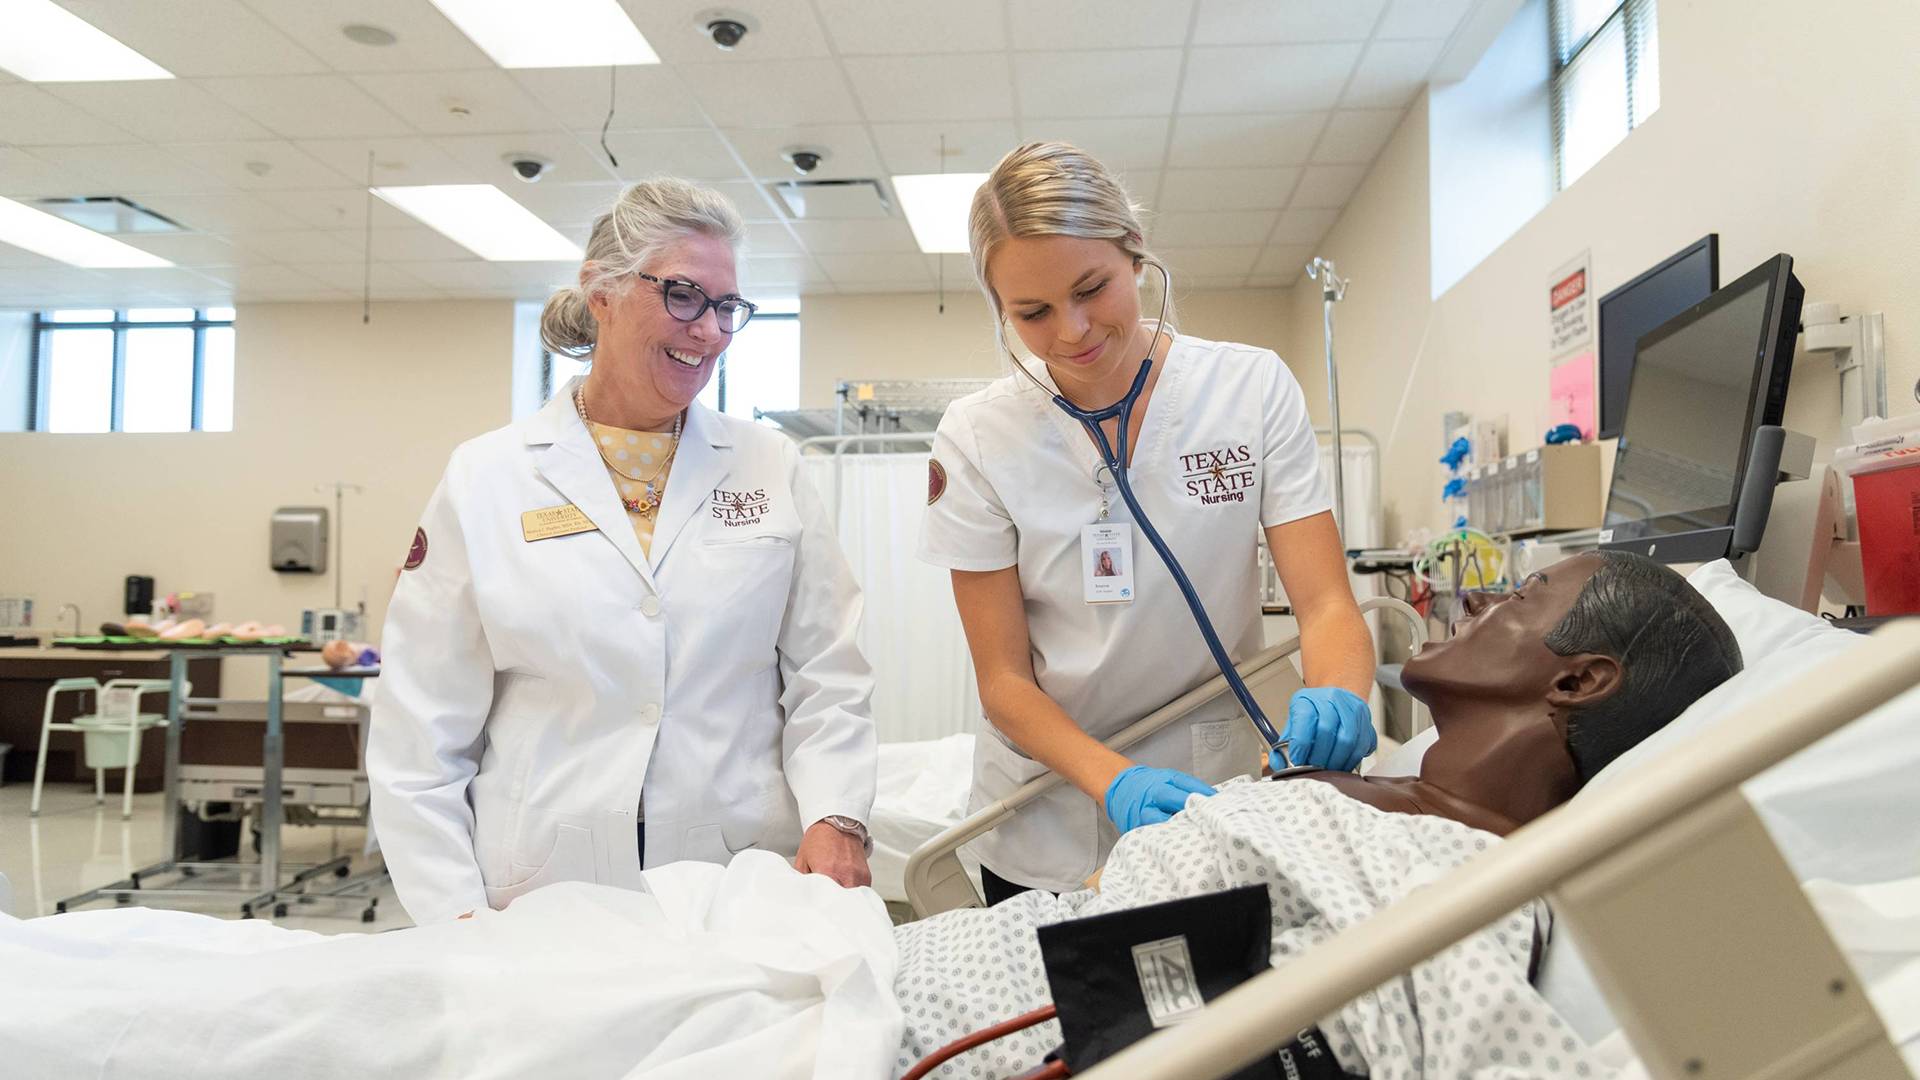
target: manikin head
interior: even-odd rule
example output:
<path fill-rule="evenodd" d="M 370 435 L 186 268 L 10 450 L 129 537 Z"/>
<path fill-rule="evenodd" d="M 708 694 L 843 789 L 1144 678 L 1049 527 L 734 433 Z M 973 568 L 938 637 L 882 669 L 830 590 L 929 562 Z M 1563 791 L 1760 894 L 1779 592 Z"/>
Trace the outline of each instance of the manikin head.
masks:
<path fill-rule="evenodd" d="M 1466 611 L 1449 640 L 1431 643 L 1406 663 L 1402 678 L 1408 691 L 1432 709 L 1441 738 L 1532 740 L 1543 748 L 1562 747 L 1581 785 L 1610 762 L 1670 722 L 1701 696 L 1742 669 L 1740 650 L 1730 629 L 1705 599 L 1674 571 L 1643 556 L 1607 551 L 1574 556 L 1533 575 L 1508 594 L 1471 593 L 1464 598 Z M 1501 726 L 1481 722 L 1492 715 L 1504 718 Z"/>

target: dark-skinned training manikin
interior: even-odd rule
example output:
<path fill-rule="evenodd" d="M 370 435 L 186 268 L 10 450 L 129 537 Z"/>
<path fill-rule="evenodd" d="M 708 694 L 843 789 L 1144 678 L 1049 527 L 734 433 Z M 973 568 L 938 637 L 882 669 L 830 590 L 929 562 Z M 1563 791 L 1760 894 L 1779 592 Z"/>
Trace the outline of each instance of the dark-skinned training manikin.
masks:
<path fill-rule="evenodd" d="M 1422 760 L 1419 776 L 1375 779 L 1330 772 L 1298 773 L 1299 778 L 1335 784 L 1342 792 L 1383 810 L 1444 816 L 1503 836 L 1566 801 L 1609 762 L 1656 731 L 1741 668 L 1740 651 L 1731 631 L 1709 604 L 1677 572 L 1641 556 L 1610 552 L 1577 555 L 1531 576 L 1509 594 L 1471 593 L 1448 641 L 1431 642 L 1405 664 L 1402 679 L 1407 691 L 1430 708 L 1439 735 Z"/>

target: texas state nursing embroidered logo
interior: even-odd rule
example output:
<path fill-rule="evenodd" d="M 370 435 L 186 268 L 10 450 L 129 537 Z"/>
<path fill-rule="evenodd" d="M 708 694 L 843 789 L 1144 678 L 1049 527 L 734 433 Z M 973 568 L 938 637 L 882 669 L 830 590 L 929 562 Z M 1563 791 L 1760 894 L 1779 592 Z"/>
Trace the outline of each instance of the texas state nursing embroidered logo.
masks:
<path fill-rule="evenodd" d="M 728 529 L 753 526 L 761 524 L 770 507 L 770 501 L 764 488 L 747 491 L 730 491 L 714 488 L 710 515 Z"/>
<path fill-rule="evenodd" d="M 423 527 L 416 528 L 416 533 L 413 539 L 406 559 L 402 568 L 409 571 L 417 568 L 424 563 L 428 548 L 427 538 Z"/>
<path fill-rule="evenodd" d="M 927 505 L 931 506 L 940 499 L 947 487 L 947 474 L 943 466 L 935 459 L 929 458 L 929 469 Z"/>
<path fill-rule="evenodd" d="M 1181 471 L 1185 494 L 1203 504 L 1245 501 L 1248 490 L 1255 487 L 1257 467 L 1248 445 L 1242 445 L 1180 455 Z"/>

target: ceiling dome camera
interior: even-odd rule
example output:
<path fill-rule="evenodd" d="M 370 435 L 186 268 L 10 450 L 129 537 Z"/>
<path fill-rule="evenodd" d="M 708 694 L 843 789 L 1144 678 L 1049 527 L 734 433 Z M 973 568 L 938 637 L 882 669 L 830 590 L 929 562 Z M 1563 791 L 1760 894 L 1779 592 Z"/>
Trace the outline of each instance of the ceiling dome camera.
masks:
<path fill-rule="evenodd" d="M 804 176 L 813 173 L 830 154 L 824 148 L 807 146 L 795 146 L 787 148 L 781 152 L 781 157 L 791 165 L 796 172 Z"/>
<path fill-rule="evenodd" d="M 551 169 L 553 165 L 552 161 L 536 154 L 519 152 L 511 152 L 502 157 L 522 182 L 535 183 L 541 180 Z"/>
<path fill-rule="evenodd" d="M 749 29 L 742 23 L 733 19 L 721 18 L 708 23 L 706 29 L 714 44 L 722 50 L 732 50 L 746 35 Z"/>

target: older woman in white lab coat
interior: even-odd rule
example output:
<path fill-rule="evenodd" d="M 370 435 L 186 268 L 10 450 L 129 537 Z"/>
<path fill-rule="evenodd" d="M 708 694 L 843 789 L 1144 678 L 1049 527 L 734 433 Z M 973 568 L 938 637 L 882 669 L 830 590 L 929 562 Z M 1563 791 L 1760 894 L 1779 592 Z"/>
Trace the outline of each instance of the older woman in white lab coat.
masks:
<path fill-rule="evenodd" d="M 715 413 L 694 400 L 753 307 L 736 294 L 735 247 L 744 230 L 736 211 L 714 192 L 669 179 L 632 186 L 592 231 L 580 284 L 549 301 L 541 331 L 550 350 L 595 358 L 589 375 L 566 385 L 538 414 L 459 446 L 425 510 L 388 613 L 368 757 L 375 827 L 402 902 L 419 923 L 506 904 L 540 885 L 571 879 L 638 887 L 642 868 L 684 858 L 723 862 L 747 847 L 775 850 L 850 887 L 868 883 L 866 822 L 877 782 L 870 671 L 855 642 L 861 600 L 824 508 L 801 474 L 798 450 L 780 433 Z"/>

